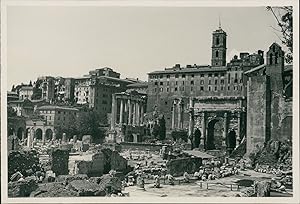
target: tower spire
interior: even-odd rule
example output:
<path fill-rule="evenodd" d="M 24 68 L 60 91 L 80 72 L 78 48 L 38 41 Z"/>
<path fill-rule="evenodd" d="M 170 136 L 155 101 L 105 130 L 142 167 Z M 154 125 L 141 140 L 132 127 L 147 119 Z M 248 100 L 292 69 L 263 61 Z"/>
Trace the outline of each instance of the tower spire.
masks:
<path fill-rule="evenodd" d="M 220 14 L 219 17 L 219 29 L 221 29 L 221 23 Z"/>

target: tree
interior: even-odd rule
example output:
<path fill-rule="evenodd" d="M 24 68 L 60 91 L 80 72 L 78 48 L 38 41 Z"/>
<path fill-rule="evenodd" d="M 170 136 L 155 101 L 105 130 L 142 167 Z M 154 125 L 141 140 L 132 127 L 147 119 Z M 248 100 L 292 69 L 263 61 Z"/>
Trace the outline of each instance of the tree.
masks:
<path fill-rule="evenodd" d="M 76 127 L 77 125 L 78 134 L 80 137 L 84 135 L 91 135 L 96 143 L 98 142 L 102 142 L 105 136 L 104 130 L 100 127 L 101 119 L 97 113 L 90 109 L 89 110 L 81 112 L 79 118 L 78 116 Z"/>
<path fill-rule="evenodd" d="M 274 28 L 276 31 L 281 33 L 281 36 L 278 36 L 282 43 L 283 44 L 288 48 L 288 52 L 286 54 L 285 59 L 287 63 L 292 63 L 293 61 L 293 10 L 292 6 L 277 7 L 273 7 L 269 6 L 266 9 L 272 13 L 277 22 L 279 29 Z"/>
<path fill-rule="evenodd" d="M 159 132 L 160 128 L 156 121 L 155 121 L 152 131 L 152 135 L 153 135 L 155 139 L 157 139 L 159 135 Z"/>

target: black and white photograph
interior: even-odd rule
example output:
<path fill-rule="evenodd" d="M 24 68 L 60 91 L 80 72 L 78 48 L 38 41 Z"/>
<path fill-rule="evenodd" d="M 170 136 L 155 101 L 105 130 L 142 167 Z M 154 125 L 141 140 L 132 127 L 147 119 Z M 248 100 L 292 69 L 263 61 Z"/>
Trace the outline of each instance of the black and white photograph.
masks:
<path fill-rule="evenodd" d="M 1 203 L 50 203 L 153 202 L 244 202 L 299 203 L 299 94 L 298 1 L 241 2 L 203 1 L 127 1 L 57 1 L 45 0 L 25 1 L 4 0 L 1 4 Z"/>

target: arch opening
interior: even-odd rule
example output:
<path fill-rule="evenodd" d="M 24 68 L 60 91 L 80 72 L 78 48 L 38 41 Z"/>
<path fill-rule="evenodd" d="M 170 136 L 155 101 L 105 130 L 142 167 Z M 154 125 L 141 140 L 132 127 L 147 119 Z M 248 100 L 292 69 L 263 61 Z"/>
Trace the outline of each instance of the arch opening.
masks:
<path fill-rule="evenodd" d="M 36 138 L 38 140 L 42 140 L 42 131 L 39 127 L 35 132 L 35 137 L 33 138 Z"/>
<path fill-rule="evenodd" d="M 25 130 L 21 127 L 19 127 L 17 131 L 17 136 L 21 141 L 23 139 L 24 131 Z"/>
<path fill-rule="evenodd" d="M 53 136 L 53 131 L 51 129 L 47 129 L 45 133 L 46 134 L 45 137 L 46 135 L 46 140 L 52 140 Z"/>

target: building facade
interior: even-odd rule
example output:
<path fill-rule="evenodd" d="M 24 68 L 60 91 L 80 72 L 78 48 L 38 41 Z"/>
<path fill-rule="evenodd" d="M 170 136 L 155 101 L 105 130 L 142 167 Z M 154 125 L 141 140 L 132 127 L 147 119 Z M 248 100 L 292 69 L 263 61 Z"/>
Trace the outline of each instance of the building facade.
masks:
<path fill-rule="evenodd" d="M 223 106 L 229 108 L 224 108 L 224 113 L 230 111 L 232 107 L 237 107 L 241 110 L 246 107 L 246 82 L 244 72 L 263 63 L 263 52 L 259 50 L 258 53 L 251 54 L 247 53 L 241 53 L 239 59 L 236 55 L 230 62 L 226 64 L 226 48 L 227 33 L 220 28 L 212 33 L 212 56 L 211 65 L 188 65 L 183 67 L 179 64 L 164 70 L 148 73 L 148 93 L 147 112 L 150 113 L 156 111 L 164 115 L 166 122 L 167 133 L 177 129 L 184 129 L 188 132 L 189 122 L 189 102 L 190 98 L 196 100 L 195 105 L 200 104 L 206 104 L 213 107 Z M 241 136 L 246 134 L 243 132 L 235 133 Z M 219 127 L 221 133 L 222 125 L 215 124 Z M 237 105 L 232 105 L 233 99 Z M 208 113 L 212 110 L 203 110 Z M 246 117 L 242 113 L 242 117 Z"/>

